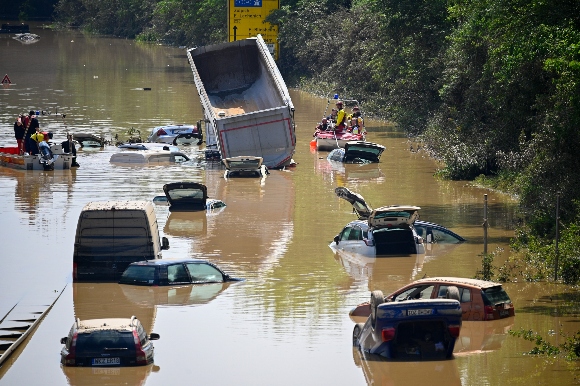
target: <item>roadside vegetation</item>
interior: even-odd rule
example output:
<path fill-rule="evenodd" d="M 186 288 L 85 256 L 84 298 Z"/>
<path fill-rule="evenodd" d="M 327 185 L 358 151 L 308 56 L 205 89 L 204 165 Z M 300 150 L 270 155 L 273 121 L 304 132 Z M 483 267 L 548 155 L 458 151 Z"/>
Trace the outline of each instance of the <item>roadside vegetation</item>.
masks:
<path fill-rule="evenodd" d="M 537 0 L 281 0 L 281 8 L 270 15 L 268 21 L 279 26 L 280 52 L 279 66 L 288 84 L 327 97 L 335 93 L 361 101 L 367 114 L 395 122 L 412 137 L 422 142 L 422 148 L 445 166 L 436 174 L 447 179 L 473 180 L 519 197 L 522 216 L 512 247 L 516 256 L 495 271 L 501 280 L 561 280 L 572 285 L 580 282 L 580 255 L 578 247 L 580 224 L 580 156 L 580 2 L 573 0 L 551 2 Z M 59 0 L 54 9 L 54 19 L 60 26 L 77 27 L 89 32 L 190 47 L 226 41 L 227 2 L 220 0 L 133 0 L 119 1 Z M 555 245 L 557 216 L 561 237 L 558 252 Z M 556 214 L 557 195 L 560 209 Z M 556 255 L 561 263 L 555 265 Z"/>

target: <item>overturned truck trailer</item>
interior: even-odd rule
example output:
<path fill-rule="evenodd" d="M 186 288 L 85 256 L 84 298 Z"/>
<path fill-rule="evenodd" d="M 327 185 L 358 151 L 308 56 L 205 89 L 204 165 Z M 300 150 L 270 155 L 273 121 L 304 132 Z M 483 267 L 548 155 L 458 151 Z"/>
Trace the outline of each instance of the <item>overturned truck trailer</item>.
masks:
<path fill-rule="evenodd" d="M 207 149 L 217 149 L 221 158 L 240 156 L 258 156 L 263 158 L 263 164 L 270 168 L 279 168 L 287 165 L 291 162 L 296 143 L 294 117 L 294 108 L 285 83 L 262 37 L 257 37 L 232 42 L 189 49 L 187 53 L 204 112 Z"/>

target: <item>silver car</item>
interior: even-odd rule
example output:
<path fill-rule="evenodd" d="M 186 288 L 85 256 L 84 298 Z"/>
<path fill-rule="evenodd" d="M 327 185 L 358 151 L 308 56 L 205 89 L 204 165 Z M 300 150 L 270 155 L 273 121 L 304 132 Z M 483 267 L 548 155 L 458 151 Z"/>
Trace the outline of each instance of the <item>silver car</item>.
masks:
<path fill-rule="evenodd" d="M 349 202 L 358 216 L 358 220 L 352 221 L 346 225 L 329 246 L 336 251 L 345 251 L 359 254 L 364 256 L 425 254 L 424 239 L 428 242 L 458 242 L 465 241 L 462 237 L 439 225 L 418 220 L 420 207 L 395 205 L 381 207 L 374 209 L 369 206 L 361 195 L 354 193 L 343 187 L 338 187 L 334 190 L 337 196 Z"/>
<path fill-rule="evenodd" d="M 165 126 L 161 126 L 153 128 L 146 142 L 152 142 L 165 143 L 175 145 L 188 144 L 195 143 L 200 145 L 203 141 L 202 131 L 195 125 L 169 125 Z"/>

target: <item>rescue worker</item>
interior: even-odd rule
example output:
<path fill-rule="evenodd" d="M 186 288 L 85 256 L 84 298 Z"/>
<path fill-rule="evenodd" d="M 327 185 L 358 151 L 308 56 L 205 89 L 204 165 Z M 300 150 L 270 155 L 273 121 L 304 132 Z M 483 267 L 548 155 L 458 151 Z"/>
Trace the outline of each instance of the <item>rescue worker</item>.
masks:
<path fill-rule="evenodd" d="M 316 127 L 316 130 L 321 131 L 325 131 L 329 130 L 329 128 L 328 119 L 326 118 L 322 118 L 321 124 L 320 122 Z"/>
<path fill-rule="evenodd" d="M 341 101 L 336 102 L 337 111 L 335 131 L 344 131 L 346 127 L 346 114 L 343 108 L 343 102 Z"/>
<path fill-rule="evenodd" d="M 35 134 L 36 129 L 39 128 L 39 122 L 35 115 L 34 111 L 31 110 L 28 115 L 24 120 L 25 126 L 25 134 L 24 139 L 25 151 L 31 154 L 38 154 L 38 146 L 36 142 L 30 139 L 33 134 Z"/>
<path fill-rule="evenodd" d="M 77 167 L 81 166 L 77 163 L 76 158 L 77 160 L 76 148 L 73 139 L 73 135 L 71 134 L 67 134 L 67 140 L 63 141 L 61 144 L 62 148 L 65 153 L 69 153 L 73 155 L 71 167 Z"/>

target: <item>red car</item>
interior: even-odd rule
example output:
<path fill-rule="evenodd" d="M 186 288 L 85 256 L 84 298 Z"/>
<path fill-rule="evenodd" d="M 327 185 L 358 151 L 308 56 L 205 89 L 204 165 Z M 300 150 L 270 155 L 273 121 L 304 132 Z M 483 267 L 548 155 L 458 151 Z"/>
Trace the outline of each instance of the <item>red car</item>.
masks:
<path fill-rule="evenodd" d="M 462 310 L 462 321 L 494 320 L 515 316 L 514 305 L 500 283 L 474 279 L 450 277 L 434 277 L 417 280 L 401 288 L 384 298 L 386 302 L 394 302 L 409 299 L 430 299 L 445 298 L 448 286 L 456 286 L 459 291 L 459 299 Z M 371 312 L 369 303 L 365 302 L 357 306 L 350 311 L 350 316 L 368 316 Z"/>

